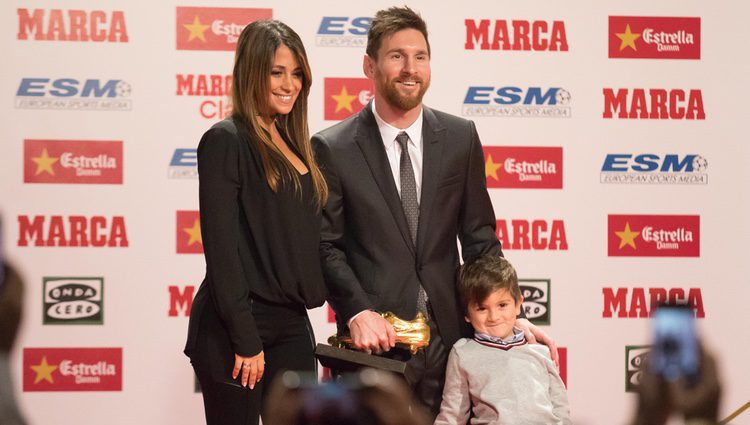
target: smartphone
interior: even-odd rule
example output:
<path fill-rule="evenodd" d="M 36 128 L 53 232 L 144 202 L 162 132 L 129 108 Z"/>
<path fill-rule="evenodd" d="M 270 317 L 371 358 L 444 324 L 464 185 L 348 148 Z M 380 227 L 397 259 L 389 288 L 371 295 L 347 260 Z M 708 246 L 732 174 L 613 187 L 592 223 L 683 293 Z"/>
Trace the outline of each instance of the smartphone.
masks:
<path fill-rule="evenodd" d="M 699 363 L 699 349 L 694 316 L 694 310 L 688 305 L 663 304 L 657 307 L 652 320 L 654 337 L 652 350 L 649 355 L 649 361 L 652 371 L 662 376 L 669 381 L 675 381 L 681 378 L 686 378 L 689 382 L 694 382 L 698 375 Z"/>

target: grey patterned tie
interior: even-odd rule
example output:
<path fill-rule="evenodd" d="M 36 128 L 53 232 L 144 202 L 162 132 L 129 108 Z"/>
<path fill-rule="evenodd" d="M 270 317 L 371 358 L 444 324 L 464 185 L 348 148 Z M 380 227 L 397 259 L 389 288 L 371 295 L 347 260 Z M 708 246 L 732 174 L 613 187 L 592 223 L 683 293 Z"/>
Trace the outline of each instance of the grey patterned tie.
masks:
<path fill-rule="evenodd" d="M 419 215 L 419 205 L 417 196 L 416 183 L 414 172 L 408 151 L 408 144 L 409 136 L 404 132 L 400 132 L 395 139 L 401 148 L 400 165 L 399 169 L 400 173 L 401 199 L 402 206 L 408 225 L 412 241 L 416 247 L 417 234 Z M 425 291 L 420 284 L 417 301 L 417 311 L 422 313 L 428 316 L 427 305 L 427 296 Z"/>

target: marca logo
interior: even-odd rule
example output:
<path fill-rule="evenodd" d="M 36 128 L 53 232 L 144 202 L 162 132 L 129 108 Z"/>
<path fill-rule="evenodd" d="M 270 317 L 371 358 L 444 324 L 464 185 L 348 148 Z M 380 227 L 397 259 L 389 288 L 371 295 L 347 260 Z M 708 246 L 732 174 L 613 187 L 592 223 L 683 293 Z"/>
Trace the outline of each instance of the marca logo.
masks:
<path fill-rule="evenodd" d="M 234 51 L 240 34 L 246 25 L 255 21 L 272 18 L 272 9 L 240 8 L 196 7 L 176 7 L 176 50 L 205 50 Z"/>
<path fill-rule="evenodd" d="M 200 97 L 204 98 L 197 104 L 197 109 L 201 117 L 214 120 L 221 120 L 231 115 L 232 109 L 231 101 L 232 85 L 232 75 L 200 74 L 176 74 L 176 96 L 183 96 Z"/>
<path fill-rule="evenodd" d="M 604 106 L 603 118 L 640 119 L 669 119 L 704 120 L 706 116 L 702 96 L 701 90 L 690 89 L 687 93 L 681 89 L 673 89 L 669 90 L 661 89 L 633 89 L 621 88 L 616 92 L 611 88 L 603 88 Z"/>
<path fill-rule="evenodd" d="M 540 21 L 514 20 L 509 23 L 505 20 L 497 20 L 493 22 L 488 19 L 476 20 L 466 18 L 465 23 L 466 33 L 465 50 L 474 50 L 478 47 L 482 50 L 545 51 L 569 51 L 564 21 Z"/>
<path fill-rule="evenodd" d="M 360 111 L 370 100 L 374 95 L 374 88 L 371 80 L 364 78 L 324 78 L 324 120 L 342 120 Z"/>
<path fill-rule="evenodd" d="M 23 391 L 27 392 L 50 391 L 122 391 L 122 348 L 23 348 Z"/>
<path fill-rule="evenodd" d="M 654 257 L 659 256 L 674 257 L 700 257 L 700 216 L 696 215 L 608 215 L 608 256 Z"/>
<path fill-rule="evenodd" d="M 534 87 L 525 88 L 508 86 L 498 88 L 491 86 L 469 86 L 463 103 L 462 114 L 466 116 L 521 117 L 542 118 L 568 118 L 572 115 L 570 106 L 571 94 L 567 90 L 557 87 L 548 88 Z"/>
<path fill-rule="evenodd" d="M 533 189 L 546 188 L 561 189 L 563 185 L 563 154 L 562 147 L 517 147 L 495 146 L 483 146 L 485 158 L 485 172 L 488 188 L 524 188 Z"/>
<path fill-rule="evenodd" d="M 32 36 L 34 40 L 60 41 L 129 42 L 123 11 L 107 11 L 99 10 L 87 11 L 83 10 L 39 9 L 30 10 L 25 8 L 17 8 L 19 27 L 17 35 L 17 40 L 27 40 Z"/>
<path fill-rule="evenodd" d="M 371 17 L 340 17 L 324 16 L 321 21 L 320 25 L 316 34 L 316 45 L 323 47 L 362 47 L 366 46 L 367 40 L 367 35 L 372 19 Z"/>
<path fill-rule="evenodd" d="M 550 308 L 550 279 L 519 279 L 518 281 L 521 293 L 524 299 L 522 303 L 527 319 L 536 325 L 550 325 L 551 321 Z"/>
<path fill-rule="evenodd" d="M 564 224 L 563 220 L 528 220 L 517 219 L 513 220 L 496 220 L 497 236 L 504 250 L 567 250 L 568 246 Z"/>
<path fill-rule="evenodd" d="M 708 166 L 708 160 L 700 155 L 692 154 L 681 156 L 677 154 L 607 154 L 602 167 L 600 177 L 600 182 L 610 184 L 708 184 L 708 175 L 706 171 Z"/>
<path fill-rule="evenodd" d="M 173 285 L 168 286 L 169 298 L 169 306 L 168 317 L 175 317 L 182 315 L 182 316 L 189 317 L 196 287 L 192 285 L 186 285 L 181 289 L 179 286 Z"/>
<path fill-rule="evenodd" d="M 626 361 L 625 376 L 626 380 L 625 387 L 625 392 L 636 392 L 642 378 L 643 370 L 645 363 L 652 346 L 641 346 L 625 346 L 625 353 Z"/>
<path fill-rule="evenodd" d="M 640 287 L 630 288 L 616 288 L 606 287 L 601 289 L 603 294 L 603 307 L 602 318 L 609 318 L 615 317 L 622 318 L 646 318 L 651 316 L 658 303 L 667 302 L 671 304 L 686 303 L 692 307 L 696 318 L 705 318 L 701 288 L 690 288 L 686 290 L 682 288 L 666 288 L 660 287 L 644 288 Z"/>
<path fill-rule="evenodd" d="M 559 374 L 566 388 L 568 387 L 567 376 L 567 347 L 558 347 L 559 367 Z"/>
<path fill-rule="evenodd" d="M 649 17 L 609 16 L 609 58 L 688 59 L 700 59 L 701 51 L 701 22 L 699 17 Z"/>
<path fill-rule="evenodd" d="M 43 324 L 103 324 L 103 285 L 104 279 L 100 277 L 44 277 L 43 282 L 44 291 L 43 302 L 44 311 Z"/>
<path fill-rule="evenodd" d="M 102 216 L 69 216 L 65 217 L 60 215 L 48 216 L 39 215 L 32 218 L 27 215 L 18 215 L 19 233 L 18 246 L 55 247 L 128 247 L 129 243 L 126 232 L 124 217 L 120 216 L 114 216 L 110 218 Z"/>
<path fill-rule="evenodd" d="M 129 99 L 132 89 L 130 84 L 121 80 L 103 80 L 93 79 L 81 80 L 69 78 L 52 79 L 48 78 L 22 78 L 16 93 L 15 107 L 21 109 L 51 109 L 120 111 L 131 110 L 133 102 Z"/>
<path fill-rule="evenodd" d="M 168 176 L 172 179 L 193 179 L 198 178 L 197 159 L 197 148 L 179 148 L 174 151 L 169 167 Z"/>
<path fill-rule="evenodd" d="M 25 139 L 24 144 L 24 183 L 71 183 L 94 184 L 123 184 L 123 156 L 122 141 L 49 140 L 35 140 Z"/>
<path fill-rule="evenodd" d="M 176 211 L 176 252 L 179 254 L 203 254 L 202 236 L 201 232 L 199 211 Z"/>

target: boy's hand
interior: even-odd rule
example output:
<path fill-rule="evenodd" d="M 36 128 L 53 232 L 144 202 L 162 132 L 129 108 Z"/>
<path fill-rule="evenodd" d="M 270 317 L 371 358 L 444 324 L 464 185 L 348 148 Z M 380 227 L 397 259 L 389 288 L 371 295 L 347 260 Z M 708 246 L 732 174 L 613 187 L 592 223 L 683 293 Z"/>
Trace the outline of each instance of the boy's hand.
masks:
<path fill-rule="evenodd" d="M 540 343 L 546 345 L 550 351 L 551 358 L 559 370 L 559 357 L 556 344 L 552 338 L 539 328 L 523 317 L 516 320 L 516 326 L 524 332 L 526 338 L 529 343 Z"/>

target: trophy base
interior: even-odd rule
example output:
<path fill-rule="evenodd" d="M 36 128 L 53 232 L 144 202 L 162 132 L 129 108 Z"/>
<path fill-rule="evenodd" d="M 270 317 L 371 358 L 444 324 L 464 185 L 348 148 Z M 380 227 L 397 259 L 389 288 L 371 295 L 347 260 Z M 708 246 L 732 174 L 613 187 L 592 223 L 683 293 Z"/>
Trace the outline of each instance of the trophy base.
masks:
<path fill-rule="evenodd" d="M 323 366 L 337 372 L 355 372 L 363 368 L 372 368 L 394 373 L 401 376 L 409 382 L 411 382 L 413 377 L 413 372 L 406 362 L 387 358 L 369 354 L 344 348 L 340 348 L 318 343 L 315 349 L 315 355 Z"/>

